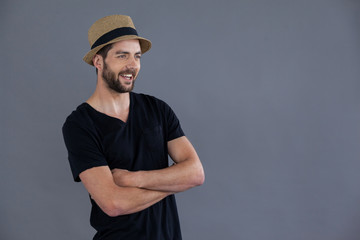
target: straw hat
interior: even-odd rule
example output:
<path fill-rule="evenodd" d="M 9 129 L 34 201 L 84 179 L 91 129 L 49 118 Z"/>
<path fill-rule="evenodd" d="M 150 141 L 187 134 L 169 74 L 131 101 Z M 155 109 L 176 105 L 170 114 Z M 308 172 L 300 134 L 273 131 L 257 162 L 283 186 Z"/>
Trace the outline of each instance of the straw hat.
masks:
<path fill-rule="evenodd" d="M 88 38 L 91 49 L 84 57 L 83 59 L 87 64 L 93 65 L 92 59 L 95 54 L 103 47 L 109 44 L 123 40 L 138 39 L 140 43 L 142 53 L 147 52 L 151 47 L 151 42 L 145 38 L 139 37 L 136 30 L 131 18 L 129 16 L 121 15 L 112 15 L 105 17 L 98 20 L 91 26 L 88 32 Z"/>

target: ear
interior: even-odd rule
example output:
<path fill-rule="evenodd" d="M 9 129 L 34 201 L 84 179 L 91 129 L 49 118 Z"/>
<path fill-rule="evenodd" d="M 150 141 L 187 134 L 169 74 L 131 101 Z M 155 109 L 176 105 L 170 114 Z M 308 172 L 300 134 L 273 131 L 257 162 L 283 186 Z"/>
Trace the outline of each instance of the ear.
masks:
<path fill-rule="evenodd" d="M 103 69 L 103 59 L 101 55 L 95 54 L 92 60 L 93 62 L 93 64 L 97 69 L 99 71 Z"/>

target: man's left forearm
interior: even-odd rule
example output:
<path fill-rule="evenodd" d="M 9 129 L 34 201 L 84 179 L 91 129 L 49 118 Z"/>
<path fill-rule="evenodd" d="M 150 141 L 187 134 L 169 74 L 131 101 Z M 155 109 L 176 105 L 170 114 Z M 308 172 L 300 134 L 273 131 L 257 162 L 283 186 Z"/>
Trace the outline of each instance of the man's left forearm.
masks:
<path fill-rule="evenodd" d="M 129 172 L 125 170 L 116 169 L 112 170 L 115 183 L 121 186 L 125 186 L 142 188 L 152 190 L 174 192 L 180 192 L 185 191 L 193 187 L 198 186 L 203 184 L 204 180 L 204 173 L 203 168 L 199 159 L 195 158 L 191 159 L 188 159 L 164 169 L 147 171 L 143 171 Z"/>
<path fill-rule="evenodd" d="M 176 164 L 164 169 L 157 170 L 143 171 L 130 172 L 126 170 L 118 169 L 113 169 L 112 171 L 115 183 L 120 186 L 128 187 L 137 187 L 152 190 L 172 192 L 181 192 L 193 187 L 198 186 L 203 184 L 205 178 L 203 168 L 199 158 L 195 150 L 189 140 L 184 136 L 168 141 L 168 151 L 171 158 Z"/>
<path fill-rule="evenodd" d="M 140 188 L 162 191 L 179 192 L 185 191 L 189 189 L 203 184 L 204 180 L 204 174 L 202 166 L 199 159 L 188 159 L 164 169 L 159 170 L 147 171 L 141 171 L 137 172 L 138 176 L 138 183 Z"/>

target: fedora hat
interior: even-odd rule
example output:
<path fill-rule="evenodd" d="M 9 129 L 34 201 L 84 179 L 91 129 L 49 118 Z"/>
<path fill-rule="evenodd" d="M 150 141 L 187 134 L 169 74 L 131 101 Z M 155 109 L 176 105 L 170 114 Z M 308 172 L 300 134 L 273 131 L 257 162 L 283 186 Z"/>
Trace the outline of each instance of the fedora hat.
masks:
<path fill-rule="evenodd" d="M 142 53 L 147 52 L 151 47 L 151 42 L 145 38 L 139 37 L 136 30 L 131 18 L 129 16 L 121 15 L 112 15 L 105 17 L 98 20 L 91 26 L 88 32 L 88 38 L 91 49 L 84 57 L 83 59 L 87 64 L 94 65 L 92 60 L 94 56 L 100 49 L 109 44 L 117 42 L 123 40 L 138 39 L 139 40 Z"/>

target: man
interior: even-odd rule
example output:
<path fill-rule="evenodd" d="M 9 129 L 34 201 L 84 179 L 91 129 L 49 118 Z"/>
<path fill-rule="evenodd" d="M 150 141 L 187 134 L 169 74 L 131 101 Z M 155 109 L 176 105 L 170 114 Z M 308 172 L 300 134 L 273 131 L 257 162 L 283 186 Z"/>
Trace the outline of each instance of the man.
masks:
<path fill-rule="evenodd" d="M 204 180 L 203 168 L 195 150 L 182 131 L 179 121 L 174 113 L 166 103 L 152 96 L 133 93 L 134 82 L 139 72 L 141 55 L 150 49 L 151 41 L 138 36 L 130 16 L 112 15 L 96 21 L 89 30 L 88 36 L 91 49 L 83 60 L 97 69 L 97 84 L 93 95 L 68 116 L 63 127 L 63 133 L 74 181 L 81 181 L 89 193 L 92 206 L 90 222 L 97 232 L 93 239 L 182 239 L 174 194 L 202 184 Z M 169 167 L 168 154 L 175 163 Z"/>

